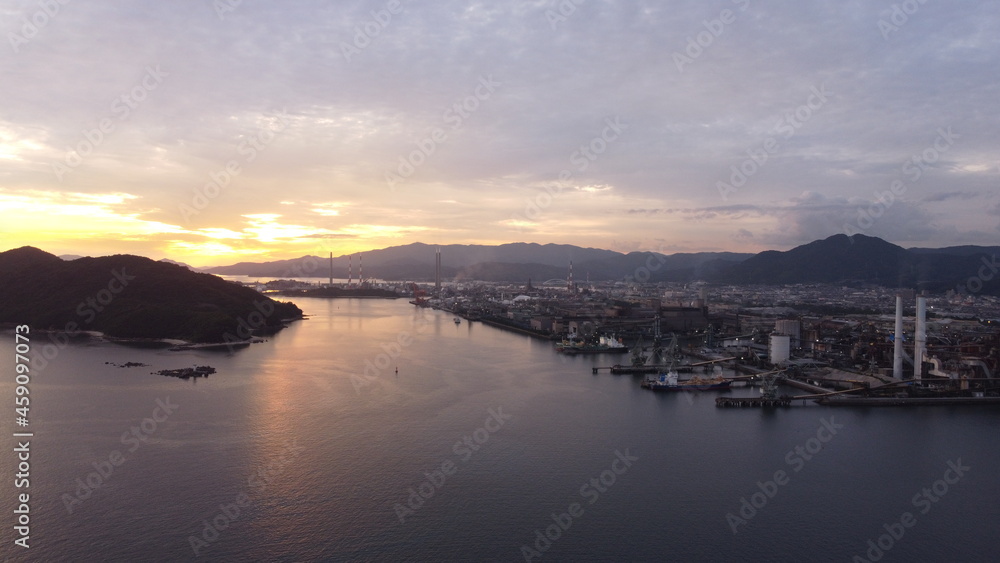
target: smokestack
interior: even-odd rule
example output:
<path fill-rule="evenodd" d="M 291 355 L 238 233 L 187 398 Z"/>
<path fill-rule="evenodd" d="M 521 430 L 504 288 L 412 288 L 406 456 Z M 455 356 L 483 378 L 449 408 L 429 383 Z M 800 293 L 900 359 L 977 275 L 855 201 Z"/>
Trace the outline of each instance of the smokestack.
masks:
<path fill-rule="evenodd" d="M 329 265 L 329 284 L 332 288 L 333 282 L 333 259 L 332 252 L 330 252 Z"/>
<path fill-rule="evenodd" d="M 349 255 L 349 280 L 348 285 L 349 287 L 354 284 L 353 283 L 353 255 Z"/>
<path fill-rule="evenodd" d="M 914 360 L 914 378 L 918 379 L 922 378 L 922 364 L 926 349 L 926 297 L 917 297 L 916 306 L 915 337 Z"/>
<path fill-rule="evenodd" d="M 435 289 L 440 291 L 441 287 L 441 249 L 437 247 L 435 255 Z"/>
<path fill-rule="evenodd" d="M 901 295 L 896 295 L 896 312 L 894 336 L 893 376 L 896 379 L 903 379 L 903 341 L 902 337 L 903 329 L 903 304 Z"/>
<path fill-rule="evenodd" d="M 569 289 L 572 293 L 574 289 L 573 278 L 573 262 L 571 261 L 570 260 L 569 265 L 568 290 Z"/>
<path fill-rule="evenodd" d="M 359 252 L 359 285 L 364 285 L 363 270 L 363 264 L 362 260 L 363 256 Z"/>

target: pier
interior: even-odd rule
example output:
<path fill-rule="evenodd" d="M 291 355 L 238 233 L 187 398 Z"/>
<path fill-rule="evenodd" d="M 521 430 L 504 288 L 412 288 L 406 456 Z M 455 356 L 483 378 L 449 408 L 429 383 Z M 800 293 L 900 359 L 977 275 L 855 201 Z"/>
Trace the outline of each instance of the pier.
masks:
<path fill-rule="evenodd" d="M 991 397 L 987 396 L 981 397 L 867 397 L 847 396 L 843 396 L 818 398 L 815 402 L 827 406 L 937 406 L 948 405 L 952 406 L 961 405 L 1000 405 L 1000 397 Z"/>
<path fill-rule="evenodd" d="M 621 364 L 607 367 L 592 367 L 592 373 L 596 375 L 602 370 L 607 370 L 612 374 L 640 374 L 657 373 L 661 371 L 665 371 L 671 367 L 670 365 L 652 365 L 626 366 Z M 706 367 L 713 364 L 731 361 L 735 361 L 737 357 L 726 357 L 728 358 L 710 359 L 705 361 L 689 364 L 674 365 L 674 369 L 680 373 L 689 372 L 698 367 Z M 688 353 L 686 354 L 698 357 L 704 357 Z"/>
<path fill-rule="evenodd" d="M 766 408 L 789 407 L 793 397 L 785 396 L 775 398 L 757 397 L 720 397 L 716 399 L 716 406 L 728 408 Z"/>
<path fill-rule="evenodd" d="M 831 392 L 830 390 L 816 385 L 795 379 L 785 377 L 780 380 L 780 383 L 795 388 L 813 393 L 823 395 Z"/>

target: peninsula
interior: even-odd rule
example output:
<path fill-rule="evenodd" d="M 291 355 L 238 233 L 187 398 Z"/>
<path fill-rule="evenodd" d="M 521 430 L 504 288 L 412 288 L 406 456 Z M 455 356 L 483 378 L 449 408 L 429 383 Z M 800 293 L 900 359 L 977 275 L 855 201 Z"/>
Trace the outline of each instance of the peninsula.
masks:
<path fill-rule="evenodd" d="M 272 333 L 284 327 L 288 321 L 302 317 L 302 312 L 295 304 L 276 301 L 255 291 L 210 274 L 196 273 L 180 266 L 133 255 L 119 255 L 66 261 L 29 245 L 0 253 L 0 324 L 14 325 L 27 324 L 34 330 L 58 331 L 73 336 L 87 332 L 99 332 L 109 337 L 127 339 L 171 339 L 197 343 L 245 341 L 259 334 Z"/>

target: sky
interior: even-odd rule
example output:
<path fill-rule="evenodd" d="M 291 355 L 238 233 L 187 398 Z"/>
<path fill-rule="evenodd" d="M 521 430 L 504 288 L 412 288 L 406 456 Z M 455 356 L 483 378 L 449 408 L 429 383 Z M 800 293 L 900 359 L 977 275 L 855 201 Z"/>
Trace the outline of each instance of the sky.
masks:
<path fill-rule="evenodd" d="M 940 0 L 768 2 L 760 0 L 673 1 L 541 0 L 528 2 L 199 0 L 186 2 L 31 0 L 0 3 L 0 251 L 30 245 L 57 254 L 98 255 L 129 253 L 205 266 L 316 255 L 339 255 L 415 242 L 434 244 L 530 242 L 665 252 L 783 250 L 837 233 L 875 235 L 905 247 L 1000 244 L 1000 3 Z"/>

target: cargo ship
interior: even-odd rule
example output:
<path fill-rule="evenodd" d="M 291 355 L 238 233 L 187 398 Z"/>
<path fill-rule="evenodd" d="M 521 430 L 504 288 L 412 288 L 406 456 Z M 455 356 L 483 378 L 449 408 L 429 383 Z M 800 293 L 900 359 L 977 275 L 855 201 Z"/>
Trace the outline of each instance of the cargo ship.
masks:
<path fill-rule="evenodd" d="M 661 373 L 658 378 L 645 380 L 641 385 L 644 388 L 656 391 L 703 391 L 724 390 L 729 389 L 732 381 L 719 376 L 709 379 L 696 376 L 688 380 L 682 382 L 678 380 L 678 374 L 676 370 L 672 369 L 665 373 Z"/>
<path fill-rule="evenodd" d="M 598 342 L 588 342 L 578 339 L 566 339 L 555 345 L 556 351 L 567 354 L 587 354 L 610 353 L 623 353 L 628 351 L 624 344 L 615 338 L 602 336 Z"/>

